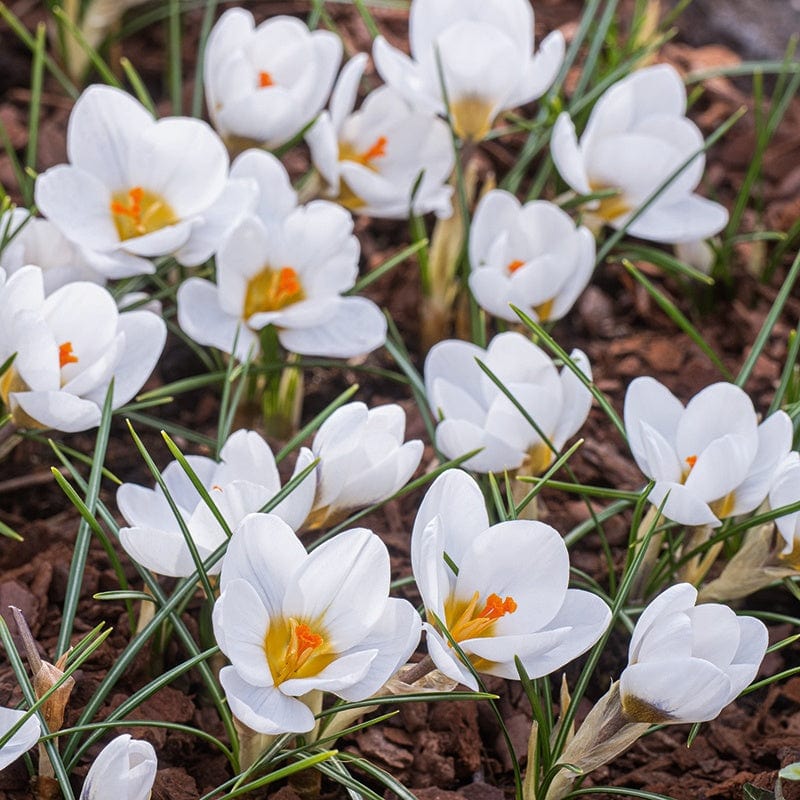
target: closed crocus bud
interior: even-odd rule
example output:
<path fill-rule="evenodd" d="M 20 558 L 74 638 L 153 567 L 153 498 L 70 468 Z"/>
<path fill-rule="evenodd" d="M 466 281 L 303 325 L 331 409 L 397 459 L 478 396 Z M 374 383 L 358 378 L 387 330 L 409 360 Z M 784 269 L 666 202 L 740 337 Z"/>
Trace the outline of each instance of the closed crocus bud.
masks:
<path fill-rule="evenodd" d="M 537 321 L 543 322 L 560 319 L 567 313 L 588 283 L 594 267 L 595 241 L 590 231 L 583 226 L 576 228 L 571 218 L 555 205 L 546 201 L 533 201 L 523 205 L 509 192 L 496 190 L 488 193 L 478 205 L 470 229 L 469 254 L 471 269 L 469 280 L 470 289 L 481 307 L 495 316 L 515 323 L 519 319 L 510 304 L 520 308 Z"/>
<path fill-rule="evenodd" d="M 84 91 L 72 109 L 67 134 L 67 150 L 70 163 L 53 167 L 36 178 L 35 195 L 36 206 L 66 237 L 91 254 L 90 263 L 95 269 L 112 278 L 152 272 L 156 269 L 149 259 L 170 254 L 186 266 L 200 265 L 212 255 L 225 232 L 243 213 L 252 190 L 248 185 L 228 180 L 228 155 L 222 141 L 206 122 L 192 118 L 173 117 L 157 120 L 139 102 L 121 90 L 95 84 Z"/>
<path fill-rule="evenodd" d="M 163 319 L 148 311 L 140 310 L 120 313 L 112 296 L 106 289 L 93 283 L 79 282 L 67 284 L 45 298 L 42 270 L 28 265 L 12 275 L 0 290 L 0 363 L 16 352 L 16 357 L 11 367 L 0 378 L 0 396 L 18 427 L 51 428 L 67 432 L 86 430 L 100 424 L 102 406 L 113 379 L 112 407 L 116 409 L 129 401 L 141 388 L 155 366 L 166 340 L 166 327 Z"/>
<path fill-rule="evenodd" d="M 476 671 L 515 680 L 519 675 L 514 658 L 519 658 L 531 678 L 541 677 L 555 671 L 591 647 L 601 636 L 612 616 L 608 607 L 596 594 L 569 588 L 569 558 L 563 539 L 552 527 L 536 521 L 516 520 L 490 526 L 481 489 L 471 477 L 459 470 L 448 470 L 437 478 L 425 496 L 414 524 L 411 543 L 412 568 L 428 619 L 425 625 L 429 654 L 441 673 L 477 691 L 478 683 L 449 640 L 453 638 Z"/>
<path fill-rule="evenodd" d="M 157 769 L 157 758 L 153 746 L 146 741 L 132 739 L 130 735 L 124 734 L 111 741 L 98 755 L 87 774 L 79 800 L 149 800 Z"/>
<path fill-rule="evenodd" d="M 409 34 L 411 59 L 379 36 L 374 42 L 373 55 L 377 70 L 386 83 L 415 106 L 445 113 L 444 88 L 455 133 L 462 139 L 479 141 L 487 135 L 496 116 L 501 112 L 529 102 L 541 96 L 551 85 L 563 61 L 565 40 L 560 32 L 553 32 L 542 41 L 538 53 L 534 54 L 534 15 L 529 0 L 413 0 L 410 12 Z"/>
<path fill-rule="evenodd" d="M 667 723 L 693 723 L 712 720 L 752 682 L 764 657 L 768 642 L 767 629 L 761 621 L 749 616 L 738 616 L 727 606 L 711 603 L 695 606 L 697 591 L 693 586 L 683 583 L 670 587 L 650 603 L 636 622 L 629 649 L 629 664 L 620 677 L 620 695 L 624 715 L 630 722 Z"/>
<path fill-rule="evenodd" d="M 240 8 L 233 8 L 224 13 L 213 28 L 207 43 L 204 64 L 204 82 L 210 115 L 215 127 L 228 142 L 234 146 L 242 141 L 272 149 L 288 141 L 318 114 L 328 98 L 341 60 L 342 46 L 337 35 L 325 30 L 310 31 L 300 20 L 286 16 L 273 17 L 256 26 L 252 13 Z"/>
<path fill-rule="evenodd" d="M 255 431 L 239 430 L 230 436 L 221 450 L 219 462 L 203 456 L 188 456 L 187 460 L 208 492 L 218 511 L 233 530 L 248 514 L 258 511 L 281 490 L 281 481 L 272 451 L 266 441 Z M 117 505 L 130 527 L 120 528 L 120 539 L 124 548 L 134 560 L 159 574 L 175 577 L 186 577 L 195 572 L 196 566 L 188 545 L 165 494 L 159 485 L 152 489 L 126 482 L 117 490 Z M 202 499 L 181 465 L 174 460 L 163 470 L 163 479 L 168 491 L 187 527 L 201 560 L 205 560 L 228 539 L 213 510 Z M 315 492 L 315 479 L 312 472 L 272 511 L 296 530 L 308 515 Z M 308 449 L 302 448 L 294 470 L 296 476 L 311 463 L 314 457 Z M 210 574 L 217 574 L 223 565 L 221 560 L 208 569 Z"/>
<path fill-rule="evenodd" d="M 0 747 L 0 770 L 2 770 L 34 746 L 39 738 L 41 730 L 39 722 L 36 716 L 30 716 L 15 732 L 7 742 Z M 0 707 L 0 738 L 6 735 L 25 715 L 26 711 Z"/>
<path fill-rule="evenodd" d="M 661 513 L 667 518 L 682 524 L 719 526 L 722 519 L 752 511 L 765 499 L 778 466 L 789 453 L 793 430 L 790 418 L 784 411 L 775 412 L 759 424 L 752 402 L 745 392 L 733 384 L 720 382 L 705 388 L 685 406 L 664 386 L 652 378 L 644 377 L 632 381 L 626 394 L 624 410 L 625 427 L 632 453 L 642 472 L 656 483 L 648 498 L 656 506 L 666 500 Z"/>
<path fill-rule="evenodd" d="M 404 219 L 413 213 L 419 215 L 432 211 L 442 218 L 450 215 L 452 187 L 445 184 L 455 163 L 451 134 L 445 123 L 429 111 L 413 109 L 401 95 L 389 87 L 381 87 L 367 96 L 358 112 L 354 112 L 358 85 L 368 57 L 360 53 L 345 66 L 332 96 L 329 112 L 323 112 L 306 136 L 313 162 L 328 185 L 327 196 L 354 212 L 374 217 Z"/>
<path fill-rule="evenodd" d="M 654 241 L 668 243 L 692 242 L 712 236 L 725 226 L 729 215 L 724 207 L 692 193 L 702 177 L 705 164 L 702 133 L 685 115 L 687 100 L 685 87 L 678 73 L 670 65 L 660 64 L 639 70 L 615 84 L 602 95 L 593 109 L 579 143 L 574 125 L 566 111 L 560 115 L 554 128 L 551 141 L 552 157 L 561 176 L 577 193 L 586 195 L 603 190 L 617 190 L 615 194 L 589 206 L 592 213 L 602 221 L 618 228 L 626 226 L 635 212 L 675 173 L 680 173 L 626 229 L 631 235 Z"/>
<path fill-rule="evenodd" d="M 321 426 L 312 443 L 312 452 L 319 461 L 317 468 L 317 491 L 312 511 L 305 527 L 316 528 L 332 524 L 342 519 L 351 511 L 377 503 L 390 497 L 406 484 L 418 466 L 422 457 L 423 445 L 419 439 L 404 442 L 406 415 L 400 406 L 392 404 L 369 409 L 364 403 L 354 402 L 337 409 Z"/>
<path fill-rule="evenodd" d="M 529 474 L 541 474 L 556 458 L 551 449 L 517 407 L 480 367 L 475 359 L 482 361 L 531 417 L 557 451 L 580 428 L 589 413 L 592 396 L 574 372 L 565 366 L 559 371 L 544 352 L 521 334 L 509 332 L 495 336 L 486 351 L 473 344 L 457 340 L 444 341 L 433 347 L 426 358 L 424 372 L 427 398 L 435 417 L 440 420 L 436 430 L 436 446 L 449 458 L 455 458 L 482 447 L 481 452 L 464 462 L 464 467 L 480 473 L 518 469 L 524 465 Z M 592 378 L 587 357 L 576 349 L 570 356 L 587 377 Z"/>
<path fill-rule="evenodd" d="M 769 504 L 771 508 L 775 509 L 797 503 L 800 499 L 800 457 L 797 452 L 792 451 L 782 463 L 777 471 L 772 485 L 769 491 Z M 780 559 L 795 569 L 800 569 L 800 510 L 776 518 L 775 523 L 784 545 L 780 555 Z"/>

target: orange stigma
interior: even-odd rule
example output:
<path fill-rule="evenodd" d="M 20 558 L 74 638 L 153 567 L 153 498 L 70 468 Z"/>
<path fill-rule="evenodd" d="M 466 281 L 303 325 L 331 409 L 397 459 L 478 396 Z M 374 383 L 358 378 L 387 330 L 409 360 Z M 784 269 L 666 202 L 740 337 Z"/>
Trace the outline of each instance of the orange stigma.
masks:
<path fill-rule="evenodd" d="M 526 262 L 519 260 L 513 260 L 507 265 L 507 269 L 510 274 L 512 274 L 522 267 L 523 267 Z"/>
<path fill-rule="evenodd" d="M 259 71 L 259 88 L 265 88 L 270 87 L 274 85 L 274 82 L 270 73 L 265 71 Z"/>
<path fill-rule="evenodd" d="M 360 157 L 364 163 L 368 164 L 377 158 L 385 157 L 386 153 L 386 147 L 388 143 L 388 139 L 384 136 L 380 136 L 372 145 L 372 146 L 362 153 Z"/>
<path fill-rule="evenodd" d="M 74 355 L 71 341 L 66 341 L 59 346 L 59 364 L 61 369 L 68 364 L 74 363 L 78 363 L 79 359 Z"/>
<path fill-rule="evenodd" d="M 142 214 L 142 200 L 144 196 L 144 188 L 136 186 L 128 191 L 128 197 L 129 201 L 128 206 L 117 200 L 113 200 L 111 204 L 111 210 L 113 214 L 130 218 L 136 223 L 140 223 Z"/>
<path fill-rule="evenodd" d="M 280 300 L 289 296 L 294 295 L 302 291 L 302 287 L 295 270 L 289 267 L 284 267 L 280 269 L 276 293 L 276 298 Z"/>
<path fill-rule="evenodd" d="M 693 469 L 698 459 L 698 455 L 693 455 L 685 458 L 685 460 L 689 468 L 689 470 Z"/>
<path fill-rule="evenodd" d="M 314 633 L 308 625 L 301 623 L 295 627 L 294 634 L 298 656 L 299 659 L 308 651 L 317 649 L 323 642 L 323 637 L 316 633 Z"/>
<path fill-rule="evenodd" d="M 479 636 L 490 635 L 490 630 L 493 623 L 507 614 L 513 614 L 517 609 L 517 602 L 510 596 L 503 598 L 495 593 L 490 594 L 486 599 L 483 609 L 478 612 L 479 592 L 476 591 L 468 602 L 447 600 L 445 604 L 445 615 L 448 628 L 453 639 L 458 642 Z"/>

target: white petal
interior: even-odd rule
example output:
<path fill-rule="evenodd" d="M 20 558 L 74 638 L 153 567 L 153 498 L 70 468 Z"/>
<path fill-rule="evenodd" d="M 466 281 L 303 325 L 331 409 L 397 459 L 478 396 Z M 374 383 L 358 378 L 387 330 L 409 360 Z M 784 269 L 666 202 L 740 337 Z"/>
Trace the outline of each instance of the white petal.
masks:
<path fill-rule="evenodd" d="M 572 189 L 580 194 L 591 194 L 591 188 L 585 166 L 583 153 L 579 147 L 574 125 L 567 112 L 562 112 L 557 119 L 551 135 L 551 155 L 559 173 L 564 180 Z"/>
<path fill-rule="evenodd" d="M 226 667 L 221 670 L 219 677 L 231 710 L 236 718 L 255 731 L 269 735 L 273 735 L 290 732 L 304 733 L 313 729 L 315 722 L 314 717 L 308 706 L 296 699 L 285 695 L 276 687 L 259 687 L 251 685 L 238 675 L 234 667 Z"/>
<path fill-rule="evenodd" d="M 44 427 L 70 433 L 87 430 L 100 424 L 101 410 L 95 403 L 61 391 L 42 391 L 40 392 L 19 392 L 11 394 L 12 401 L 17 403 L 24 412 Z"/>
<path fill-rule="evenodd" d="M 310 472 L 294 490 L 273 509 L 271 513 L 281 518 L 295 531 L 299 530 L 310 512 L 313 505 L 317 487 L 317 470 Z M 292 478 L 296 477 L 316 459 L 312 451 L 304 447 L 299 452 Z"/>
<path fill-rule="evenodd" d="M 685 486 L 677 483 L 666 481 L 657 481 L 647 499 L 655 506 L 660 506 L 665 497 L 668 497 L 662 511 L 663 516 L 675 522 L 686 525 L 701 525 L 706 524 L 717 528 L 721 523 L 705 502 L 694 494 Z"/>
<path fill-rule="evenodd" d="M 683 404 L 662 384 L 650 377 L 636 378 L 630 385 L 626 393 L 624 405 L 624 419 L 627 436 L 632 453 L 641 470 L 647 474 L 647 463 L 640 421 L 644 421 L 662 436 L 665 442 L 672 447 L 676 447 L 676 435 L 679 422 L 684 412 Z"/>

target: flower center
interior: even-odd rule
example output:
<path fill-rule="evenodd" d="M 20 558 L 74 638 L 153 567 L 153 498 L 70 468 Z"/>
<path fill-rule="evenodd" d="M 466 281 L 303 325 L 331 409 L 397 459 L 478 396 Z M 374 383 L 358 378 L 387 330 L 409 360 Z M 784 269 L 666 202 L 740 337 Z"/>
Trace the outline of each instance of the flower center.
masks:
<path fill-rule="evenodd" d="M 611 222 L 623 215 L 631 211 L 631 207 L 626 202 L 620 190 L 620 193 L 612 196 L 603 198 L 597 201 L 598 206 L 590 212 L 606 222 Z M 590 187 L 593 192 L 598 192 L 610 189 L 615 189 L 619 188 L 590 182 Z"/>
<path fill-rule="evenodd" d="M 451 122 L 454 132 L 460 139 L 477 142 L 483 140 L 491 129 L 493 104 L 486 100 L 477 96 L 468 96 L 450 103 L 450 114 Z"/>
<path fill-rule="evenodd" d="M 366 150 L 358 151 L 350 142 L 339 142 L 339 160 L 358 163 L 375 172 L 379 171 L 374 163 L 376 159 L 383 158 L 387 155 L 386 149 L 388 144 L 388 138 L 380 135 Z M 345 180 L 340 180 L 340 189 L 337 203 L 350 210 L 357 210 L 365 205 L 364 200 L 352 190 Z"/>
<path fill-rule="evenodd" d="M 468 602 L 449 599 L 445 604 L 445 620 L 449 631 L 453 639 L 458 642 L 472 638 L 489 635 L 494 622 L 507 614 L 513 614 L 517 609 L 517 604 L 511 596 L 503 598 L 493 592 L 488 596 L 482 609 L 478 612 L 480 597 L 479 592 L 476 591 Z"/>
<path fill-rule="evenodd" d="M 259 88 L 266 88 L 271 87 L 275 85 L 272 77 L 270 73 L 266 71 L 261 71 L 258 73 L 259 83 Z"/>
<path fill-rule="evenodd" d="M 281 619 L 272 621 L 264 639 L 264 650 L 270 670 L 276 686 L 291 678 L 306 678 L 317 674 L 336 658 L 336 654 L 330 651 L 324 635 L 309 624 L 290 617 L 288 620 Z"/>
<path fill-rule="evenodd" d="M 110 205 L 110 210 L 121 241 L 151 233 L 178 222 L 178 218 L 170 206 L 162 197 L 139 186 L 126 191 L 114 193 Z"/>
<path fill-rule="evenodd" d="M 687 466 L 682 472 L 681 483 L 685 483 L 688 478 L 698 459 L 698 455 L 692 455 L 685 458 L 685 462 Z"/>
<path fill-rule="evenodd" d="M 247 320 L 256 313 L 277 311 L 287 306 L 303 300 L 305 295 L 302 285 L 295 270 L 290 267 L 283 267 L 278 270 L 266 266 L 248 282 L 244 303 L 243 318 Z"/>
<path fill-rule="evenodd" d="M 68 364 L 77 363 L 79 361 L 78 357 L 74 355 L 72 343 L 70 341 L 66 341 L 59 346 L 59 364 L 62 369 Z"/>
<path fill-rule="evenodd" d="M 519 269 L 524 266 L 526 262 L 521 260 L 513 260 L 508 264 L 506 268 L 509 274 L 513 274 Z"/>

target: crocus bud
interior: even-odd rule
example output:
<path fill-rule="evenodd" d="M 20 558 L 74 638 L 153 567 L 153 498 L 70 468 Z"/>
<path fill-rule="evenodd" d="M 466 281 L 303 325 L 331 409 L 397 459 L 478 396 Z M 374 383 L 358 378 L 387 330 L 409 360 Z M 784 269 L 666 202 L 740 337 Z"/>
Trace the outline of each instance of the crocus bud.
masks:
<path fill-rule="evenodd" d="M 101 752 L 92 764 L 81 791 L 80 800 L 147 800 L 150 796 L 157 769 L 157 758 L 153 746 L 144 740 L 133 740 L 129 734 L 123 734 L 111 741 Z"/>

